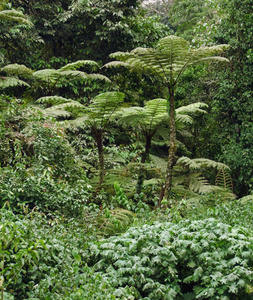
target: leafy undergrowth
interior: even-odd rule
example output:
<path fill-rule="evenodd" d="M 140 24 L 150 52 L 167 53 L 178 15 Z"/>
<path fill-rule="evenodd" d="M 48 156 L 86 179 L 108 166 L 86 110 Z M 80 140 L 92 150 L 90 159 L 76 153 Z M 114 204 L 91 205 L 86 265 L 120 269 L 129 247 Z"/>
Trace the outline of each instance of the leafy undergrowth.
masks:
<path fill-rule="evenodd" d="M 133 299 L 252 299 L 252 289 L 251 282 L 253 278 L 253 236 L 247 229 L 231 227 L 214 219 L 207 219 L 202 221 L 182 220 L 178 224 L 170 223 L 159 223 L 130 229 L 119 237 L 113 237 L 99 243 L 92 243 L 86 251 L 85 256 L 89 264 L 99 274 L 116 288 L 114 294 L 123 299 L 131 295 Z"/>
<path fill-rule="evenodd" d="M 99 218 L 95 223 L 93 218 L 85 218 L 82 222 L 33 211 L 25 215 L 15 215 L 6 205 L 0 211 L 0 296 L 2 288 L 4 299 L 79 299 L 174 299 L 178 300 L 205 299 L 253 299 L 253 236 L 250 224 L 245 220 L 245 227 L 241 227 L 247 210 L 250 217 L 253 210 L 251 202 L 242 204 L 238 201 L 211 209 L 201 215 L 203 220 L 192 219 L 182 219 L 176 210 L 156 218 L 160 222 L 155 222 L 155 212 L 146 213 L 146 219 L 139 220 L 139 226 L 132 227 L 120 235 L 105 238 L 107 234 L 104 226 L 114 226 L 113 232 L 119 227 L 121 233 L 128 216 L 124 210 L 112 211 L 102 223 Z M 241 208 L 242 215 L 238 214 Z"/>
<path fill-rule="evenodd" d="M 10 209 L 2 208 L 0 211 L 0 294 L 4 290 L 4 299 L 64 299 L 68 300 L 77 299 L 116 299 L 112 294 L 114 289 L 98 274 L 95 274 L 85 263 L 81 258 L 87 246 L 88 241 L 96 238 L 93 234 L 87 232 L 86 227 L 82 226 L 74 220 L 66 220 L 37 212 L 33 212 L 25 216 L 15 215 Z"/>

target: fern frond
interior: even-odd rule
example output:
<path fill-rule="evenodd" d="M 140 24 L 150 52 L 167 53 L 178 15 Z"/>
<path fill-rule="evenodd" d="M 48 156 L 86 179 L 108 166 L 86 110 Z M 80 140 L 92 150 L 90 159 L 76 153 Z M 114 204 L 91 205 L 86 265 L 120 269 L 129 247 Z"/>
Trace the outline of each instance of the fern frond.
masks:
<path fill-rule="evenodd" d="M 201 173 L 193 173 L 189 175 L 188 182 L 188 186 L 189 190 L 202 194 L 206 194 L 212 192 L 213 190 L 213 186 L 209 184 L 209 183 L 206 178 L 205 179 Z"/>
<path fill-rule="evenodd" d="M 192 133 L 187 130 L 183 128 L 183 129 L 178 128 L 177 130 L 177 134 L 182 135 L 180 136 L 189 138 L 193 136 Z"/>
<path fill-rule="evenodd" d="M 151 162 L 164 173 L 166 172 L 167 165 L 167 161 L 159 157 L 154 155 L 150 155 Z"/>
<path fill-rule="evenodd" d="M 145 103 L 145 112 L 146 116 L 145 120 L 144 120 L 146 124 L 150 124 L 152 126 L 150 127 L 155 127 L 164 121 L 168 120 L 167 101 L 167 100 L 160 98 L 156 99 L 154 99 L 149 101 Z"/>
<path fill-rule="evenodd" d="M 192 51 L 193 60 L 192 60 L 191 64 L 195 64 L 201 61 L 205 62 L 206 61 L 214 61 L 229 62 L 229 60 L 223 57 L 218 57 L 215 55 L 219 54 L 217 55 L 224 53 L 224 51 L 230 48 L 230 46 L 226 44 L 221 44 L 223 45 L 219 45 L 208 47 L 201 47 Z"/>
<path fill-rule="evenodd" d="M 2 21 L 6 20 L 8 21 L 12 21 L 28 25 L 31 27 L 33 26 L 33 23 L 29 21 L 23 13 L 14 9 L 10 10 L 4 10 L 0 11 L 0 20 Z"/>
<path fill-rule="evenodd" d="M 245 196 L 237 200 L 239 201 L 243 204 L 246 204 L 248 202 L 253 202 L 253 195 L 249 195 Z"/>
<path fill-rule="evenodd" d="M 11 87 L 20 86 L 24 86 L 29 87 L 31 86 L 27 83 L 23 81 L 16 78 L 8 77 L 0 77 L 0 88 L 3 89 Z"/>
<path fill-rule="evenodd" d="M 151 178 L 153 179 L 145 180 L 144 179 L 143 186 L 143 187 L 152 186 L 160 186 L 161 184 L 160 180 L 156 178 Z"/>
<path fill-rule="evenodd" d="M 192 124 L 194 123 L 194 119 L 190 116 L 186 114 L 179 114 L 181 113 L 177 114 L 176 112 L 176 121 L 178 121 L 185 124 Z"/>
<path fill-rule="evenodd" d="M 197 102 L 184 106 L 182 106 L 176 109 L 176 113 L 179 114 L 193 114 L 198 113 L 203 114 L 207 113 L 206 110 L 202 109 L 203 108 L 208 108 L 208 105 L 202 102 Z"/>
<path fill-rule="evenodd" d="M 127 64 L 134 70 L 145 72 L 155 75 L 161 78 L 166 85 L 169 81 L 171 85 L 175 85 L 183 71 L 188 67 L 199 62 L 210 61 L 223 61 L 228 62 L 228 60 L 222 57 L 213 56 L 221 53 L 229 47 L 226 45 L 221 45 L 217 46 L 200 48 L 196 50 L 190 49 L 188 42 L 182 38 L 177 36 L 167 36 L 159 41 L 156 48 L 137 48 L 129 52 L 118 52 L 111 54 L 111 57 L 121 61 L 126 65 Z M 121 65 L 113 62 L 106 66 L 116 66 Z"/>
<path fill-rule="evenodd" d="M 64 71 L 75 70 L 76 70 L 82 67 L 87 66 L 96 67 L 97 70 L 99 68 L 98 64 L 94 61 L 90 60 L 78 60 L 78 61 L 71 63 L 70 63 L 59 69 L 60 72 Z"/>
<path fill-rule="evenodd" d="M 69 102 L 68 102 L 52 106 L 52 107 L 44 109 L 42 113 L 46 116 L 51 116 L 57 119 L 60 118 L 67 118 L 71 117 L 72 113 L 66 110 L 70 110 L 71 108 L 78 107 L 83 108 L 83 105 L 76 101 L 71 100 L 73 101 Z"/>
<path fill-rule="evenodd" d="M 111 62 L 110 62 L 104 65 L 103 68 L 108 68 L 123 67 L 129 67 L 129 65 L 130 64 L 119 61 L 113 61 Z"/>
<path fill-rule="evenodd" d="M 17 64 L 15 63 L 16 64 L 11 64 L 7 65 L 0 69 L 0 72 L 4 72 L 9 75 L 15 75 L 17 76 L 22 75 L 22 77 L 31 77 L 33 73 L 33 71 L 29 68 L 24 65 Z"/>
<path fill-rule="evenodd" d="M 38 103 L 45 104 L 50 104 L 51 106 L 56 105 L 60 105 L 58 104 L 73 102 L 73 100 L 72 99 L 68 99 L 60 96 L 46 96 L 44 97 L 39 98 L 35 101 Z"/>
<path fill-rule="evenodd" d="M 144 126 L 151 131 L 158 129 L 160 125 L 168 120 L 167 105 L 167 100 L 159 98 L 158 99 L 154 99 L 146 102 L 144 107 L 136 107 L 124 108 L 119 111 L 119 123 L 126 125 L 135 126 L 139 125 Z"/>
<path fill-rule="evenodd" d="M 222 168 L 220 168 L 216 177 L 215 185 L 216 184 L 218 186 L 223 187 L 223 188 L 232 192 L 233 190 L 233 184 L 232 179 L 230 175 L 226 169 Z"/>
<path fill-rule="evenodd" d="M 87 122 L 89 118 L 88 115 L 83 115 L 83 116 L 73 119 L 75 120 L 70 120 L 66 122 L 65 123 L 65 127 L 82 128 L 85 126 L 87 126 Z"/>
<path fill-rule="evenodd" d="M 75 78 L 88 79 L 89 77 L 89 75 L 85 72 L 84 72 L 77 70 L 71 70 L 61 71 L 57 70 L 59 75 L 58 76 L 63 78 L 70 79 L 77 79 Z"/>
<path fill-rule="evenodd" d="M 191 170 L 199 170 L 203 168 L 213 168 L 218 169 L 218 170 L 222 168 L 228 169 L 230 168 L 226 165 L 222 163 L 213 161 L 213 160 L 202 158 L 191 159 L 187 157 L 182 157 L 178 159 L 177 164 L 185 165 L 187 167 Z"/>
<path fill-rule="evenodd" d="M 111 80 L 107 77 L 103 75 L 99 74 L 89 74 L 88 76 L 90 79 L 99 80 L 106 82 L 111 83 Z"/>
<path fill-rule="evenodd" d="M 135 214 L 130 211 L 123 209 L 118 208 L 109 211 L 108 217 L 105 216 L 105 214 L 102 215 L 97 218 L 97 223 L 98 228 L 102 234 L 107 236 L 111 235 L 115 235 L 124 232 L 133 222 Z"/>
<path fill-rule="evenodd" d="M 117 118 L 119 118 L 118 123 L 123 125 L 130 126 L 128 125 L 135 126 L 144 118 L 145 118 L 144 108 L 140 107 L 128 107 L 126 108 L 121 108 L 117 113 Z"/>
<path fill-rule="evenodd" d="M 60 72 L 58 70 L 52 69 L 42 69 L 44 70 L 35 71 L 33 74 L 33 76 L 36 80 L 47 83 L 50 82 L 55 82 L 60 76 Z"/>
<path fill-rule="evenodd" d="M 42 112 L 44 116 L 48 117 L 52 117 L 56 119 L 60 119 L 64 118 L 62 119 L 67 119 L 71 117 L 71 113 L 67 111 L 60 109 L 55 108 L 51 109 L 53 108 L 49 108 L 42 111 Z"/>
<path fill-rule="evenodd" d="M 123 101 L 125 96 L 123 93 L 119 92 L 108 92 L 100 94 L 93 99 L 92 102 L 88 108 L 88 112 L 90 116 L 90 120 L 92 123 L 95 118 L 97 123 L 102 123 L 99 125 L 103 126 L 104 122 L 108 122 L 111 118 L 115 117 L 114 116 L 115 111 L 119 108 L 119 106 Z"/>

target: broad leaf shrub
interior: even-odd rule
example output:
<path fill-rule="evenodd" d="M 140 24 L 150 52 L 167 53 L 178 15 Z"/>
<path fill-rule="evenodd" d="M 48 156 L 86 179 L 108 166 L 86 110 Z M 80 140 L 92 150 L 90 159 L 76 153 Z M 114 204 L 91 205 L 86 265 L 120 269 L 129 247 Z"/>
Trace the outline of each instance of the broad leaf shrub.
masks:
<path fill-rule="evenodd" d="M 195 206 L 195 208 L 190 208 L 186 200 L 183 205 L 181 205 L 181 213 L 191 219 L 198 219 L 214 218 L 224 223 L 228 224 L 232 226 L 243 226 L 252 231 L 253 229 L 253 196 L 249 195 L 237 200 L 227 201 L 223 201 L 222 199 L 218 199 L 215 201 L 213 201 L 213 205 L 205 208 L 199 206 Z"/>
<path fill-rule="evenodd" d="M 92 244 L 87 248 L 85 256 L 88 263 L 99 274 L 116 288 L 115 294 L 119 297 L 131 295 L 136 299 L 188 299 L 225 299 L 252 299 L 253 259 L 253 240 L 252 233 L 243 227 L 233 227 L 211 218 L 199 221 L 183 220 L 177 224 L 169 223 L 158 223 L 130 229 L 120 236 L 112 237 L 107 240 Z"/>
<path fill-rule="evenodd" d="M 25 147 L 17 137 L 13 142 L 15 146 L 11 151 L 13 157 L 8 164 L 0 165 L 0 207 L 6 200 L 10 202 L 12 208 L 17 211 L 20 211 L 19 205 L 29 205 L 30 209 L 36 206 L 44 210 L 58 211 L 72 216 L 80 213 L 91 197 L 90 185 L 88 184 L 86 174 L 79 165 L 75 157 L 75 153 L 66 141 L 62 131 L 51 123 L 35 123 L 26 127 L 22 132 L 17 134 L 18 138 L 21 134 L 23 138 L 29 146 L 31 156 L 26 153 Z M 50 127 L 42 127 L 46 125 Z M 5 136 L 1 138 L 4 140 Z"/>
<path fill-rule="evenodd" d="M 44 210 L 58 211 L 67 215 L 70 216 L 78 215 L 87 204 L 91 197 L 90 187 L 84 175 L 83 177 L 73 183 L 69 183 L 68 181 L 60 179 L 56 179 L 52 177 L 50 171 L 40 166 L 34 166 L 32 170 L 27 170 L 23 164 L 19 164 L 12 168 L 8 167 L 0 168 L 0 206 L 2 206 L 5 201 L 9 201 L 16 212 L 21 212 L 20 206 L 27 205 L 31 208 L 35 207 L 35 206 Z"/>
<path fill-rule="evenodd" d="M 67 300 L 78 299 L 113 299 L 117 298 L 111 293 L 115 290 L 110 284 L 103 280 L 102 276 L 93 272 L 84 262 L 81 257 L 84 255 L 88 240 L 95 239 L 94 235 L 90 234 L 74 220 L 66 220 L 34 211 L 24 216 L 15 215 L 12 211 L 4 206 L 0 211 L 0 300 L 3 291 L 5 299 L 39 299 L 63 299 Z"/>

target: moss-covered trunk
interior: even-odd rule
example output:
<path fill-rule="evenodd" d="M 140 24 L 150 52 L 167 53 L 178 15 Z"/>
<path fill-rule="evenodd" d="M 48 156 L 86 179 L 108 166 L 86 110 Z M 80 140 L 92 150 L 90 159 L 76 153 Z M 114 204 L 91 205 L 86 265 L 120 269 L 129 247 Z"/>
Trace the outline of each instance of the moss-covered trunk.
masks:
<path fill-rule="evenodd" d="M 146 138 L 145 150 L 142 155 L 141 162 L 142 165 L 141 166 L 139 171 L 137 183 L 136 188 L 137 193 L 140 194 L 143 186 L 144 178 L 144 170 L 143 165 L 146 161 L 148 158 L 151 145 L 151 141 L 152 137 L 151 135 L 147 135 Z"/>
<path fill-rule="evenodd" d="M 103 138 L 103 131 L 101 130 L 95 129 L 97 130 L 93 130 L 94 132 L 97 145 L 98 152 L 99 164 L 99 189 L 101 189 L 104 182 L 105 173 L 104 158 Z"/>
<path fill-rule="evenodd" d="M 176 144 L 176 134 L 175 113 L 174 92 L 173 90 L 170 94 L 169 101 L 169 121 L 170 141 L 169 151 L 168 162 L 166 172 L 165 184 L 163 185 L 161 190 L 160 192 L 159 207 L 160 207 L 162 199 L 165 198 L 163 197 L 168 198 L 172 185 L 172 177 L 173 167 L 175 166 L 176 162 L 176 153 L 177 149 Z"/>

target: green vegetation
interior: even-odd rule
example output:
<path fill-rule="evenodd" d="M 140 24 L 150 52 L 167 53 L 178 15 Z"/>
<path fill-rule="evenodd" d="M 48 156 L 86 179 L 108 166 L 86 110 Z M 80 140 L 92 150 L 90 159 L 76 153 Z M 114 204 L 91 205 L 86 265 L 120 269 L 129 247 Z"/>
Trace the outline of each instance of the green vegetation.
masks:
<path fill-rule="evenodd" d="M 95 299 L 155 299 L 187 300 L 196 299 L 253 299 L 253 226 L 252 119 L 252 15 L 253 0 L 176 0 L 158 1 L 117 0 L 29 1 L 11 0 L 0 3 L 0 300 L 33 299 Z"/>

